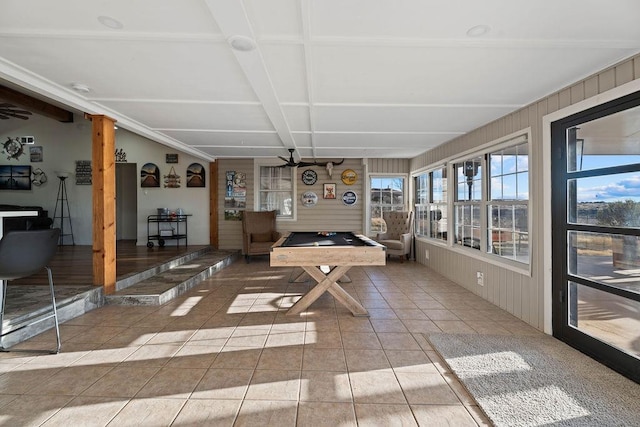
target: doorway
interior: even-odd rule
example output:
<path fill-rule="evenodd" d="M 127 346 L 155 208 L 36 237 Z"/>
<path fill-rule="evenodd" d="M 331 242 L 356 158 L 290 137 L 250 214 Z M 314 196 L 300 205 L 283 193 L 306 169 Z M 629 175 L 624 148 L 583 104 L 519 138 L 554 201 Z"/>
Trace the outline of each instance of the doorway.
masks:
<path fill-rule="evenodd" d="M 552 319 L 554 336 L 634 380 L 640 383 L 640 91 L 551 123 L 552 229 Z"/>
<path fill-rule="evenodd" d="M 116 163 L 116 241 L 130 241 L 135 245 L 137 238 L 137 173 L 136 175 L 137 165 L 134 163 Z"/>

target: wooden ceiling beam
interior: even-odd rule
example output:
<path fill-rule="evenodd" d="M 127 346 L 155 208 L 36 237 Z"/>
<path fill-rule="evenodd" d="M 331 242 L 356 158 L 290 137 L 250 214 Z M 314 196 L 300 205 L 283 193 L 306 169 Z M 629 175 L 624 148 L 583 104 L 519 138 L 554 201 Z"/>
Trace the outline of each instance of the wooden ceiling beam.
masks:
<path fill-rule="evenodd" d="M 49 118 L 65 123 L 73 123 L 73 113 L 51 104 L 22 93 L 7 87 L 0 85 L 0 100 L 20 107 Z"/>

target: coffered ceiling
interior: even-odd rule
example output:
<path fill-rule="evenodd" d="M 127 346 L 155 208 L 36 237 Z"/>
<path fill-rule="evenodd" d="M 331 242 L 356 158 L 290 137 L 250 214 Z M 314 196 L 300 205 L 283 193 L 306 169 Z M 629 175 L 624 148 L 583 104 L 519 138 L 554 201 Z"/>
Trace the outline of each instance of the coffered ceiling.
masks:
<path fill-rule="evenodd" d="M 295 158 L 410 158 L 474 129 L 640 51 L 640 3 L 636 0 L 448 0 L 92 0 L 2 0 L 0 7 L 0 83 L 37 95 L 74 111 L 108 115 L 118 120 L 119 126 L 204 159 L 287 156 L 289 148 L 295 148 Z"/>

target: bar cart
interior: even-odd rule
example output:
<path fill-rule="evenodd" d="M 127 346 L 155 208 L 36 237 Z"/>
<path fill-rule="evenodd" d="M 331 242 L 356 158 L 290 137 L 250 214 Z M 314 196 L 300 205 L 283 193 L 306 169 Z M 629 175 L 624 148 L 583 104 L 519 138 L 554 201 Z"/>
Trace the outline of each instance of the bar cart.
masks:
<path fill-rule="evenodd" d="M 154 239 L 160 247 L 164 247 L 167 240 L 176 240 L 176 246 L 180 247 L 180 241 L 184 240 L 185 246 L 188 246 L 188 217 L 193 216 L 190 214 L 183 214 L 181 215 L 171 214 L 165 215 L 149 215 L 147 218 L 147 248 L 154 248 Z"/>

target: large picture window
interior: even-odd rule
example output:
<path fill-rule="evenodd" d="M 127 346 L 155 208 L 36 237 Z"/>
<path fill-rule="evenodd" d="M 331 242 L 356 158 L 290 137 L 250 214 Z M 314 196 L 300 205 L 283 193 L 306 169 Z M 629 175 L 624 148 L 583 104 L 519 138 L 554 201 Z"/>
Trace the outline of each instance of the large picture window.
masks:
<path fill-rule="evenodd" d="M 455 183 L 454 218 L 454 243 L 461 246 L 468 247 L 490 254 L 528 264 L 529 259 L 529 149 L 526 135 L 522 135 L 464 159 L 454 162 L 453 167 L 456 179 Z"/>
<path fill-rule="evenodd" d="M 370 179 L 370 232 L 373 234 L 378 233 L 383 231 L 383 224 L 382 213 L 386 211 L 401 211 L 405 209 L 405 176 L 372 176 Z"/>

